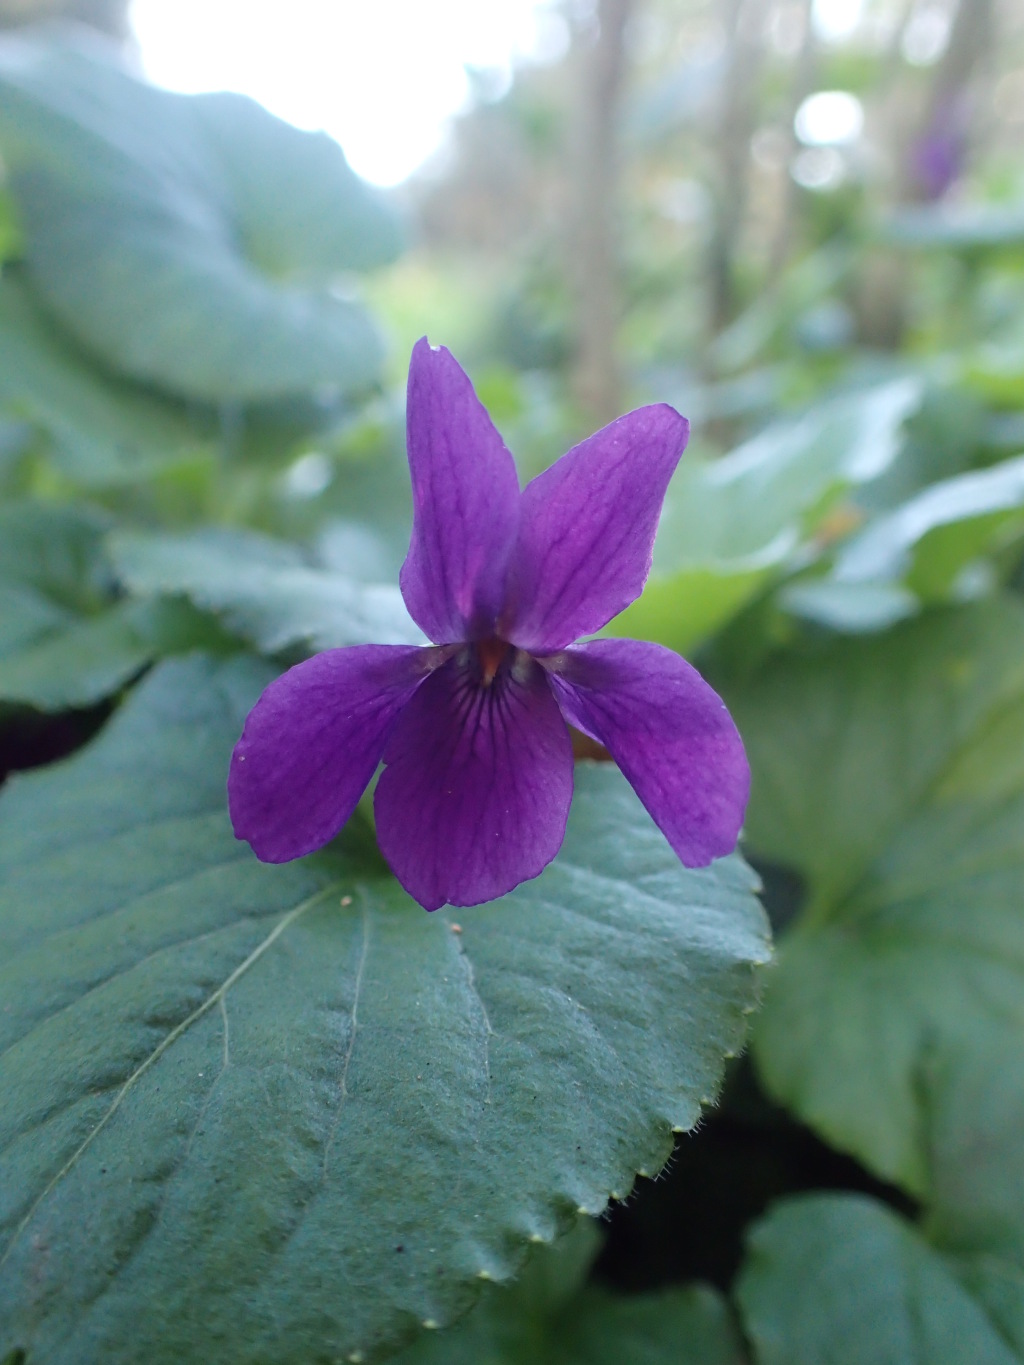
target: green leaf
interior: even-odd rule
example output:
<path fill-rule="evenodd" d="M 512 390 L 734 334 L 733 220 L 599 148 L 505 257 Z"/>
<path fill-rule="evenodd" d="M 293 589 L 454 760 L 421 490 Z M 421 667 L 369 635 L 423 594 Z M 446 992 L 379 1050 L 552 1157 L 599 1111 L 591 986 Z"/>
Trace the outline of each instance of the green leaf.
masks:
<path fill-rule="evenodd" d="M 0 670 L 4 658 L 58 629 L 74 619 L 71 615 L 34 589 L 0 584 Z"/>
<path fill-rule="evenodd" d="M 878 477 L 898 455 L 902 422 L 920 401 L 921 385 L 908 377 L 820 404 L 796 421 L 776 424 L 717 461 L 684 463 L 671 486 L 659 530 L 652 575 L 642 597 L 617 618 L 609 629 L 617 635 L 653 638 L 681 651 L 692 649 L 726 623 L 769 582 L 775 578 L 820 523 L 842 490 Z"/>
<path fill-rule="evenodd" d="M 716 367 L 729 371 L 746 369 L 761 358 L 775 339 L 797 327 L 801 318 L 816 309 L 834 302 L 851 272 L 851 252 L 849 246 L 833 238 L 830 242 L 796 261 L 766 289 L 760 292 L 740 316 L 719 333 L 710 345 L 709 358 Z"/>
<path fill-rule="evenodd" d="M 779 562 L 773 549 L 761 562 L 743 562 L 714 566 L 683 568 L 669 574 L 652 573 L 641 597 L 609 624 L 605 633 L 615 636 L 659 641 L 683 654 L 691 652 L 739 613 L 777 572 Z"/>
<path fill-rule="evenodd" d="M 1020 1358 L 1024 1361 L 1024 1273 L 1016 1266 L 1008 1265 L 994 1257 L 982 1256 L 958 1266 L 961 1278 L 985 1309 L 988 1315 Z"/>
<path fill-rule="evenodd" d="M 1019 409 L 1024 378 L 1024 337 L 1012 337 L 998 342 L 992 341 L 981 346 L 965 363 L 964 377 L 966 382 L 993 404 L 1014 410 Z"/>
<path fill-rule="evenodd" d="M 1000 1265 L 1003 1277 L 1013 1279 L 1021 1329 L 1016 1335 L 1024 1354 L 1024 1182 L 1019 1177 L 1024 1119 L 1024 1068 L 1018 1036 L 999 1018 L 992 1019 L 983 1051 L 971 1035 L 928 1059 L 920 1081 L 930 1107 L 929 1137 L 932 1180 L 936 1193 L 935 1205 L 928 1222 L 929 1236 L 943 1248 L 977 1267 Z"/>
<path fill-rule="evenodd" d="M 747 1259 L 738 1282 L 737 1296 L 759 1365 L 967 1365 L 1019 1365 L 1023 1357 L 1012 1351 L 985 1311 L 919 1233 L 884 1206 L 860 1195 L 811 1195 L 778 1203 L 751 1231 Z"/>
<path fill-rule="evenodd" d="M 991 563 L 983 559 L 1011 546 L 1024 530 L 1024 459 L 1023 455 L 981 471 L 972 471 L 932 484 L 896 508 L 878 516 L 840 548 L 833 566 L 825 577 L 801 579 L 784 587 L 778 596 L 782 605 L 794 614 L 830 628 L 852 632 L 881 630 L 917 612 L 920 604 L 981 595 L 997 582 Z"/>
<path fill-rule="evenodd" d="M 37 434 L 30 424 L 15 417 L 6 416 L 0 413 L 0 488 L 6 491 L 20 481 L 18 467 L 30 453 L 35 442 Z"/>
<path fill-rule="evenodd" d="M 48 712 L 91 705 L 116 691 L 156 657 L 197 648 L 216 650 L 238 648 L 216 623 L 187 602 L 155 599 L 109 604 L 114 582 L 104 546 L 106 518 L 91 510 L 23 499 L 0 507 L 0 701 L 26 704 Z"/>
<path fill-rule="evenodd" d="M 619 1365 L 626 1360 L 631 1365 L 743 1365 L 744 1357 L 737 1332 L 723 1297 L 708 1286 L 694 1285 L 686 1288 L 619 1297 L 595 1287 L 585 1290 L 559 1325 L 550 1359 L 554 1365 Z M 526 1365 L 531 1356 L 519 1358 Z"/>
<path fill-rule="evenodd" d="M 940 380 L 934 377 L 926 381 L 919 408 L 906 420 L 899 458 L 877 479 L 857 489 L 856 505 L 869 515 L 892 508 L 932 484 L 969 471 L 978 465 L 980 455 L 990 441 L 991 414 L 978 395 L 962 384 L 953 384 L 947 376 Z"/>
<path fill-rule="evenodd" d="M 101 513 L 82 506 L 69 506 L 28 499 L 18 499 L 0 504 L 0 584 L 36 591 L 56 604 L 78 612 L 94 608 L 99 604 L 107 570 L 102 540 L 108 528 L 107 518 Z"/>
<path fill-rule="evenodd" d="M 79 628 L 83 612 L 95 610 L 102 599 L 104 518 L 89 511 L 28 500 L 17 500 L 0 506 L 0 680 L 12 668 L 16 676 L 20 660 L 31 656 L 48 641 Z M 17 684 L 8 693 L 0 681 L 0 700 L 22 700 Z M 59 659 L 53 682 L 62 685 Z"/>
<path fill-rule="evenodd" d="M 716 462 L 683 466 L 683 477 L 675 479 L 667 510 L 666 542 L 660 552 L 698 562 L 731 560 L 761 553 L 781 539 L 795 542 L 836 485 L 847 486 L 870 481 L 886 470 L 899 453 L 901 425 L 921 400 L 921 384 L 913 378 L 901 378 L 862 392 L 850 393 L 817 405 L 798 420 L 775 424 Z"/>
<path fill-rule="evenodd" d="M 230 641 L 211 620 L 186 602 L 157 600 L 124 602 L 84 618 L 60 621 L 54 629 L 37 631 L 17 649 L 8 649 L 0 659 L 0 700 L 30 705 L 45 712 L 90 706 L 118 691 L 156 657 L 202 648 L 209 650 L 230 648 Z"/>
<path fill-rule="evenodd" d="M 945 204 L 903 210 L 889 220 L 885 234 L 889 240 L 908 247 L 927 248 L 973 252 L 1019 247 L 1024 241 L 1024 212 L 1020 207 L 985 204 Z"/>
<path fill-rule="evenodd" d="M 484 1284 L 478 1302 L 469 1314 L 447 1330 L 422 1332 L 412 1344 L 391 1358 L 395 1365 L 488 1365 L 500 1365 L 529 1357 L 541 1364 L 550 1348 L 552 1333 L 567 1307 L 579 1297 L 602 1240 L 597 1221 L 581 1217 L 570 1231 L 550 1246 L 532 1246 L 518 1279 L 507 1285 Z"/>
<path fill-rule="evenodd" d="M 382 194 L 359 179 L 349 167 L 338 144 L 326 133 L 301 133 L 254 101 L 228 92 L 198 95 L 189 102 L 197 124 L 217 160 L 217 168 L 227 184 L 242 233 L 245 256 L 270 278 L 322 284 L 344 270 L 365 270 L 390 262 L 400 253 L 403 244 L 399 221 Z"/>
<path fill-rule="evenodd" d="M 799 870 L 808 879 L 808 909 L 786 938 L 754 1041 L 755 1055 L 771 1092 L 842 1149 L 853 1152 L 876 1172 L 941 1205 L 968 1175 L 948 1164 L 939 1180 L 935 1152 L 937 1115 L 967 1073 L 989 1074 L 988 1058 L 998 1039 L 1024 1027 L 1024 924 L 1019 913 L 1024 847 L 1024 611 L 1016 601 L 996 600 L 976 607 L 937 612 L 877 639 L 836 641 L 803 657 L 776 662 L 748 687 L 726 692 L 746 742 L 755 777 L 747 828 L 751 848 L 760 856 Z M 1024 1173 L 1024 1125 L 1000 1149 L 990 1206 L 1000 1206 L 1024 1230 L 1024 1206 L 1010 1194 Z M 964 1143 L 960 1159 L 973 1161 Z"/>
<path fill-rule="evenodd" d="M 408 615 L 397 586 L 362 583 L 332 571 L 314 567 L 296 547 L 247 531 L 213 529 L 182 535 L 151 535 L 129 532 L 115 533 L 110 542 L 111 554 L 122 581 L 135 594 L 185 594 L 199 607 L 221 616 L 229 628 L 270 654 L 301 644 L 317 650 L 358 643 L 426 643 Z"/>
<path fill-rule="evenodd" d="M 58 711 L 72 707 L 91 705 L 118 690 L 145 666 L 152 654 L 133 627 L 132 615 L 137 603 L 115 607 L 87 618 L 70 622 L 61 629 L 30 641 L 25 647 L 0 658 L 0 700 L 31 705 L 39 709 Z"/>
<path fill-rule="evenodd" d="M 623 1365 L 741 1365 L 743 1358 L 737 1332 L 723 1297 L 705 1285 L 621 1297 L 601 1287 L 580 1285 L 598 1240 L 594 1226 L 584 1219 L 570 1235 L 550 1249 L 538 1249 L 529 1259 L 524 1276 L 510 1287 L 488 1286 L 471 1314 L 447 1332 L 423 1334 L 413 1345 L 393 1358 L 394 1365 Z"/>
<path fill-rule="evenodd" d="M 88 487 L 130 483 L 192 455 L 210 439 L 210 431 L 173 404 L 132 385 L 115 380 L 95 367 L 84 353 L 65 338 L 39 308 L 20 277 L 7 275 L 0 282 L 0 346 L 5 360 L 0 372 L 0 403 L 7 412 L 21 416 L 46 433 L 55 465 L 69 478 Z"/>
<path fill-rule="evenodd" d="M 789 613 L 830 629 L 851 633 L 873 632 L 886 629 L 897 622 L 916 614 L 919 604 L 914 594 L 896 584 L 848 582 L 828 577 L 804 579 L 785 585 L 778 593 L 778 601 Z"/>
<path fill-rule="evenodd" d="M 974 471 L 934 484 L 895 509 L 876 518 L 842 547 L 827 579 L 792 586 L 782 597 L 787 606 L 822 621 L 824 606 L 849 601 L 851 592 L 859 602 L 865 593 L 892 597 L 893 611 L 874 615 L 875 628 L 881 628 L 898 618 L 895 605 L 907 596 L 899 590 L 904 583 L 920 601 L 931 602 L 949 600 L 967 566 L 1018 536 L 1024 528 L 1024 460 L 1024 455 L 982 471 Z"/>
<path fill-rule="evenodd" d="M 620 775 L 606 765 L 582 766 L 564 851 L 540 878 L 490 906 L 428 916 L 411 902 L 350 829 L 333 852 L 283 867 L 262 866 L 232 835 L 224 807 L 224 773 L 243 718 L 270 673 L 246 660 L 220 665 L 197 658 L 156 668 L 94 743 L 67 763 L 11 780 L 0 801 L 0 1194 L 0 1355 L 19 1346 L 48 1365 L 93 1361 L 149 1365 L 195 1358 L 296 1365 L 385 1352 L 427 1319 L 443 1324 L 468 1305 L 481 1276 L 509 1277 L 529 1240 L 549 1241 L 581 1208 L 594 1212 L 668 1157 L 673 1130 L 690 1127 L 720 1082 L 724 1056 L 739 1047 L 767 945 L 749 870 L 735 857 L 699 873 L 682 869 Z"/>
<path fill-rule="evenodd" d="M 351 172 L 340 150 L 323 135 L 291 129 L 242 95 L 182 96 L 143 85 L 119 65 L 114 48 L 69 31 L 50 30 L 42 36 L 9 36 L 0 48 L 0 141 L 25 231 L 27 263 L 37 291 L 67 328 L 117 372 L 189 398 L 263 400 L 327 385 L 348 394 L 378 379 L 382 343 L 366 311 L 327 289 L 337 271 L 388 257 L 396 245 L 393 219 L 383 200 Z M 315 286 L 281 283 L 263 270 L 312 280 Z"/>
<path fill-rule="evenodd" d="M 0 265 L 16 257 L 23 248 L 22 235 L 14 204 L 10 194 L 2 184 L 0 184 Z"/>

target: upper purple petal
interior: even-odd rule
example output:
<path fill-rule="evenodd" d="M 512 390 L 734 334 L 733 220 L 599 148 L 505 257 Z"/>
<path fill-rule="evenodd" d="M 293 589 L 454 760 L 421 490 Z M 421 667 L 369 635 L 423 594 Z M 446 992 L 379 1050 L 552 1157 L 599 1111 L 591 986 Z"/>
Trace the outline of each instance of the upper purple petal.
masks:
<path fill-rule="evenodd" d="M 232 757 L 228 781 L 229 809 L 236 837 L 247 840 L 261 861 L 277 863 L 300 857 L 322 846 L 338 833 L 353 811 L 378 764 L 395 717 L 438 660 L 438 651 L 413 647 L 370 645 L 328 650 L 292 668 L 268 686 L 249 715 Z"/>
<path fill-rule="evenodd" d="M 401 714 L 389 738 L 375 795 L 378 844 L 405 890 L 429 911 L 448 903 L 462 907 L 494 899 L 540 873 L 561 847 L 573 789 L 573 756 L 568 731 L 543 670 L 531 657 L 511 650 L 490 687 L 483 686 L 475 650 L 467 646 L 426 680 Z"/>
<path fill-rule="evenodd" d="M 520 493 L 514 461 L 462 368 L 446 348 L 431 348 L 425 337 L 414 346 L 409 372 L 407 410 L 407 439 L 414 508 L 414 522 L 410 548 L 399 579 L 409 613 L 431 640 L 446 643 L 489 636 L 503 601 L 507 567 L 518 527 Z"/>
<path fill-rule="evenodd" d="M 639 595 L 650 571 L 655 534 L 667 486 L 688 440 L 689 422 L 669 406 L 662 404 L 639 409 L 621 417 L 575 447 L 527 486 L 522 495 L 519 532 L 510 567 L 508 602 L 499 628 L 504 637 L 535 653 L 551 652 L 601 628 Z"/>
<path fill-rule="evenodd" d="M 749 794 L 750 773 L 742 742 L 723 701 L 692 667 L 677 654 L 657 644 L 624 640 L 596 640 L 567 650 L 545 662 L 565 717 L 607 748 L 684 865 L 697 868 L 734 850 Z"/>

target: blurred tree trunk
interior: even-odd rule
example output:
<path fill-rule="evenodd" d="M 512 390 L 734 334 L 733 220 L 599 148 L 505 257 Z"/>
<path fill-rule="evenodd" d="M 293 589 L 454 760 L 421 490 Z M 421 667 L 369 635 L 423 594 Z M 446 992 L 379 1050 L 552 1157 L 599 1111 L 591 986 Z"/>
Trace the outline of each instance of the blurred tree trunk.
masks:
<path fill-rule="evenodd" d="M 813 91 L 818 69 L 818 46 L 813 20 L 814 0 L 803 0 L 801 16 L 803 26 L 786 113 L 787 119 L 786 133 L 788 152 L 781 173 L 783 178 L 782 201 L 778 226 L 769 253 L 769 266 L 766 287 L 772 289 L 792 254 L 798 218 L 798 188 L 789 166 L 799 147 L 795 132 L 795 117 L 802 103 Z"/>
<path fill-rule="evenodd" d="M 747 203 L 750 169 L 750 144 L 757 120 L 757 78 L 764 55 L 764 30 L 772 0 L 725 0 L 725 25 L 727 36 L 726 68 L 721 90 L 716 144 L 717 154 L 714 197 L 714 225 L 709 252 L 710 328 L 713 336 L 734 319 L 737 309 L 735 262 Z"/>
<path fill-rule="evenodd" d="M 879 245 L 859 259 L 851 300 L 855 318 L 857 339 L 861 344 L 884 350 L 898 350 L 902 343 L 908 319 L 908 281 L 905 257 L 898 249 Z M 903 0 L 898 20 L 893 29 L 890 45 L 882 64 L 879 101 L 880 115 L 878 126 L 886 140 L 889 158 L 897 172 L 888 196 L 882 191 L 882 200 L 888 199 L 889 212 L 906 198 L 906 178 L 903 172 L 908 162 L 917 118 L 905 80 L 904 43 L 916 10 L 916 0 Z"/>
<path fill-rule="evenodd" d="M 14 27 L 37 21 L 56 18 L 69 18 L 76 19 L 120 39 L 126 39 L 129 33 L 128 12 L 130 0 L 0 0 L 0 29 Z"/>
<path fill-rule="evenodd" d="M 903 101 L 899 80 L 900 57 L 897 50 L 893 55 L 885 123 L 893 139 L 892 154 L 899 173 L 892 191 L 890 208 L 938 200 L 967 167 L 970 153 L 970 130 L 977 124 L 976 91 L 979 75 L 989 60 L 995 39 L 995 8 L 993 0 L 960 0 L 943 57 L 936 65 L 923 106 L 915 109 Z M 890 249 L 871 252 L 862 265 L 855 304 L 860 342 L 893 351 L 902 344 L 909 312 L 906 261 L 901 251 Z M 895 41 L 899 46 L 913 16 L 909 3 Z"/>
<path fill-rule="evenodd" d="M 626 65 L 626 26 L 636 7 L 635 0 L 599 0 L 597 15 L 599 29 L 588 51 L 583 52 L 570 242 L 571 264 L 575 297 L 575 358 L 573 385 L 577 400 L 594 423 L 602 424 L 620 413 L 621 379 L 617 350 L 617 334 L 620 314 L 618 240 L 618 199 L 619 169 L 618 122 Z"/>

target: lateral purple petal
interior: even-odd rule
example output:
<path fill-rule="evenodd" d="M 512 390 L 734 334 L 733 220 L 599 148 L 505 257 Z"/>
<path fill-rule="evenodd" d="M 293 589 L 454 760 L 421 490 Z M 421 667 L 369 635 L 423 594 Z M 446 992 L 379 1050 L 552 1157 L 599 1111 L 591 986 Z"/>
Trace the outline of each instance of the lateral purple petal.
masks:
<path fill-rule="evenodd" d="M 482 687 L 474 652 L 466 648 L 447 662 L 420 687 L 397 721 L 386 746 L 383 771 L 374 794 L 379 847 L 402 885 L 425 909 L 434 910 L 447 903 L 464 907 L 494 899 L 540 873 L 556 854 L 563 840 L 573 787 L 573 756 L 568 732 L 543 669 L 526 655 L 511 655 L 490 687 Z"/>
<path fill-rule="evenodd" d="M 670 406 L 662 404 L 641 408 L 623 416 L 579 444 L 528 485 L 522 494 L 519 533 L 510 568 L 508 603 L 502 625 L 504 637 L 535 653 L 551 652 L 601 628 L 639 595 L 651 568 L 654 539 L 666 489 L 688 440 L 689 423 Z"/>
<path fill-rule="evenodd" d="M 249 715 L 232 757 L 228 781 L 229 809 L 236 837 L 248 841 L 261 861 L 276 863 L 298 858 L 326 844 L 348 820 L 378 764 L 395 718 L 437 661 L 438 651 L 413 647 L 368 645 L 326 651 L 292 668 L 268 686 Z"/>
<path fill-rule="evenodd" d="M 742 742 L 723 701 L 688 662 L 661 645 L 627 640 L 597 640 L 569 649 L 545 662 L 566 719 L 605 745 L 684 865 L 697 868 L 731 852 L 737 841 L 749 793 L 749 769 Z"/>
<path fill-rule="evenodd" d="M 413 349 L 408 382 L 407 439 L 414 508 L 414 524 L 409 552 L 401 571 L 400 586 L 411 616 L 433 642 L 447 643 L 492 635 L 495 618 L 503 602 L 508 562 L 517 534 L 520 494 L 514 461 L 462 368 L 446 348 L 431 348 L 425 337 Z"/>

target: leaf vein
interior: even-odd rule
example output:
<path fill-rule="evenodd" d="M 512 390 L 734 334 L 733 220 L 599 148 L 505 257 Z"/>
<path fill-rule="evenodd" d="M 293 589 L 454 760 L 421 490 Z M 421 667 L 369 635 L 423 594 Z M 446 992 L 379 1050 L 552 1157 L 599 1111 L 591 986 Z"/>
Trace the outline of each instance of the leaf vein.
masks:
<path fill-rule="evenodd" d="M 107 986 L 157 958 L 164 953 L 194 946 L 225 932 L 231 926 L 219 925 L 212 929 L 163 944 L 141 957 L 123 965 L 113 972 L 88 986 L 83 992 L 56 1010 L 32 1021 L 26 1032 L 20 1035 L 0 1051 L 0 1062 L 37 1030 L 44 1027 L 81 1004 L 94 994 Z M 275 912 L 246 917 L 253 923 L 266 918 Z M 126 908 L 133 903 L 129 902 L 122 908 Z"/>
<path fill-rule="evenodd" d="M 354 983 L 353 1000 L 350 1016 L 350 1032 L 339 1084 L 339 1098 L 338 1107 L 324 1148 L 323 1169 L 323 1181 L 327 1180 L 330 1156 L 340 1122 L 343 1109 L 348 1097 L 347 1081 L 358 1028 L 358 1008 L 369 944 L 369 913 L 365 891 L 361 891 L 362 909 L 362 939 L 359 959 Z"/>
<path fill-rule="evenodd" d="M 0 1269 L 6 1263 L 20 1237 L 29 1225 L 45 1199 L 72 1170 L 96 1138 L 111 1121 L 130 1091 L 143 1076 L 188 1029 L 225 998 L 228 992 L 236 983 L 265 953 L 293 922 L 325 899 L 337 889 L 336 883 L 318 892 L 282 917 L 268 935 L 203 1003 L 167 1034 L 161 1042 L 122 1084 L 105 1114 L 39 1194 L 14 1232 L 0 1259 Z"/>

